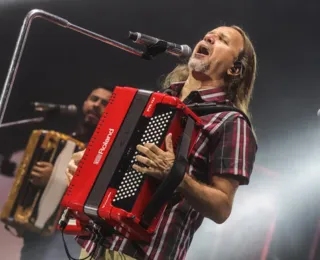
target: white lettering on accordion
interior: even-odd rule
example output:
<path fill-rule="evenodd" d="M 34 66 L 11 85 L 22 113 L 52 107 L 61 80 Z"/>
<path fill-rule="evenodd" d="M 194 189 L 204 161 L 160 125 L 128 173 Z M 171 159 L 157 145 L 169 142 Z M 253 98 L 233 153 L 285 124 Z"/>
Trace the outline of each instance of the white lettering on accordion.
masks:
<path fill-rule="evenodd" d="M 103 155 L 103 154 L 107 147 L 114 132 L 114 129 L 113 128 L 109 128 L 109 131 L 107 136 L 106 137 L 106 138 L 102 144 L 101 148 L 99 149 L 98 154 L 97 154 L 93 163 L 97 165 L 100 161 Z"/>
<path fill-rule="evenodd" d="M 147 112 L 150 112 L 153 106 L 153 104 L 155 100 L 155 98 L 152 98 L 152 99 L 149 106 L 148 105 Z"/>

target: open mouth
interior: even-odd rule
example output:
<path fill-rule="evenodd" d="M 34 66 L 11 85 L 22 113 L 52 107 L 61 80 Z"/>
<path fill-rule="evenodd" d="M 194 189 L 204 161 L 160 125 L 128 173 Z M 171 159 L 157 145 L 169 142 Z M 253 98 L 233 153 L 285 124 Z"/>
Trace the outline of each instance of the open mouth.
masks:
<path fill-rule="evenodd" d="M 207 48 L 204 46 L 200 46 L 198 49 L 197 54 L 199 54 L 207 56 L 209 55 L 209 51 L 208 48 Z"/>

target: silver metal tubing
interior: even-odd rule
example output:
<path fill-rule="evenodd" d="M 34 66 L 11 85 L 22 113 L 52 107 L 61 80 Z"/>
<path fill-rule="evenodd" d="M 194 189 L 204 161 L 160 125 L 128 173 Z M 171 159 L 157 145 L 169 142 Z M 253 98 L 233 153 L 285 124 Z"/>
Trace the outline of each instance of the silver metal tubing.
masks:
<path fill-rule="evenodd" d="M 143 52 L 121 43 L 78 26 L 70 23 L 69 21 L 60 17 L 49 13 L 42 10 L 34 9 L 29 12 L 26 16 L 22 25 L 11 62 L 5 82 L 1 95 L 0 100 L 0 128 L 3 121 L 4 116 L 13 85 L 20 62 L 29 31 L 32 21 L 36 18 L 41 18 L 53 23 L 62 27 L 67 28 L 80 33 L 87 36 L 123 50 L 133 54 L 141 57 L 143 54 Z"/>
<path fill-rule="evenodd" d="M 0 127 L 1 128 L 9 127 L 23 124 L 34 123 L 38 123 L 44 121 L 44 117 L 35 117 L 37 118 L 26 119 L 12 122 L 1 124 Z"/>

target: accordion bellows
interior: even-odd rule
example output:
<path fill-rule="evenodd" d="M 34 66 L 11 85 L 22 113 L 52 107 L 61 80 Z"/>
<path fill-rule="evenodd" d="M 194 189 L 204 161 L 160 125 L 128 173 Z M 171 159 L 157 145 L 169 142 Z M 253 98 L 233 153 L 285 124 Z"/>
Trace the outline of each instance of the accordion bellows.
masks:
<path fill-rule="evenodd" d="M 24 231 L 29 231 L 45 235 L 51 235 L 55 230 L 61 212 L 59 204 L 67 187 L 65 171 L 73 153 L 86 147 L 83 143 L 67 135 L 55 131 L 39 130 L 34 130 L 31 135 L 25 150 L 24 156 L 17 170 L 13 185 L 10 192 L 7 200 L 1 212 L 1 221 L 5 223 L 7 228 L 14 228 L 18 236 L 22 236 Z M 45 161 L 53 164 L 53 171 L 48 182 L 45 187 L 40 187 L 33 185 L 30 181 L 31 172 L 34 165 L 40 161 Z"/>

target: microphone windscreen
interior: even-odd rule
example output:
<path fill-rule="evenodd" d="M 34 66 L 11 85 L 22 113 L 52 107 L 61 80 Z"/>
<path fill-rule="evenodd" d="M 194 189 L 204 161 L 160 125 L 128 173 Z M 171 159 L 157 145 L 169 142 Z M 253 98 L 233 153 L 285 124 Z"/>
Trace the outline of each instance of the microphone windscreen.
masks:
<path fill-rule="evenodd" d="M 73 112 L 77 112 L 78 109 L 76 105 L 73 104 L 68 106 L 68 110 L 72 111 Z"/>
<path fill-rule="evenodd" d="M 69 115 L 73 115 L 77 114 L 78 110 L 77 106 L 73 104 L 67 106 L 67 110 L 66 111 L 62 111 L 65 112 Z"/>

